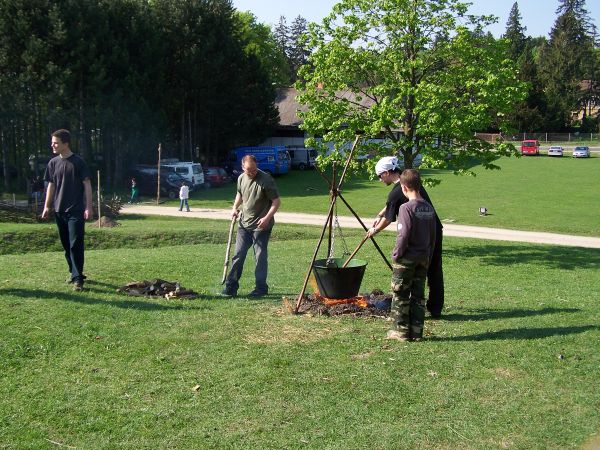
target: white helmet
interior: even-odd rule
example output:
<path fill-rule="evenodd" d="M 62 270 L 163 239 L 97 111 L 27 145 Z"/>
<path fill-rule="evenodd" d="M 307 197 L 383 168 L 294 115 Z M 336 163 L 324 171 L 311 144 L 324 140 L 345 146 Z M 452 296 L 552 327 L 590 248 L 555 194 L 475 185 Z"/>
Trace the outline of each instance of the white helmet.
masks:
<path fill-rule="evenodd" d="M 387 171 L 392 171 L 399 168 L 398 158 L 394 156 L 388 156 L 380 159 L 377 163 L 375 167 L 376 175 L 378 176 Z"/>

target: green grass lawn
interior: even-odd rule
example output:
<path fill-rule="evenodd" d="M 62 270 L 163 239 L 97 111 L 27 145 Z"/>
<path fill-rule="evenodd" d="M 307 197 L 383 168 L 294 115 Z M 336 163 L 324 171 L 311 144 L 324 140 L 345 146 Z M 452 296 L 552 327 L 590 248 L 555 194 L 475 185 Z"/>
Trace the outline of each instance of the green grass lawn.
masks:
<path fill-rule="evenodd" d="M 441 219 L 457 224 L 462 224 L 594 236 L 600 236 L 600 202 L 598 198 L 600 191 L 600 157 L 595 156 L 588 159 L 556 158 L 540 157 L 503 158 L 498 163 L 502 169 L 498 171 L 488 171 L 478 167 L 474 168 L 477 177 L 455 176 L 450 171 L 422 170 L 424 176 L 441 180 L 441 185 L 427 189 Z M 328 209 L 328 186 L 316 172 L 293 171 L 276 179 L 282 196 L 282 211 L 326 214 Z M 365 178 L 354 178 L 343 186 L 343 195 L 357 213 L 362 217 L 371 218 L 382 208 L 390 188 L 377 181 L 372 181 Z M 191 207 L 230 208 L 234 197 L 234 185 L 192 193 Z M 351 215 L 341 202 L 337 212 L 341 215 Z M 487 207 L 489 214 L 484 217 L 479 216 L 479 206 Z M 174 206 L 176 202 L 168 202 L 168 206 Z"/>
<path fill-rule="evenodd" d="M 447 306 L 443 320 L 426 322 L 426 339 L 416 344 L 383 341 L 389 323 L 381 319 L 293 316 L 283 310 L 280 296 L 298 294 L 319 232 L 318 227 L 276 226 L 270 249 L 270 296 L 260 300 L 218 298 L 226 223 L 186 219 L 146 219 L 133 217 L 123 220 L 120 228 L 95 231 L 86 254 L 87 291 L 75 294 L 65 283 L 65 262 L 61 252 L 0 255 L 0 448 L 54 448 L 60 445 L 81 448 L 367 448 L 371 449 L 510 448 L 577 448 L 600 428 L 598 376 L 600 364 L 600 312 L 596 304 L 600 295 L 600 255 L 597 250 L 447 238 L 444 253 Z M 171 300 L 124 297 L 114 290 L 128 281 L 158 277 L 176 281 L 203 294 L 200 300 Z M 389 289 L 389 272 L 370 244 L 359 254 L 369 262 L 361 290 Z M 201 243 L 175 245 L 143 237 L 162 229 L 166 235 L 187 229 Z M 239 290 L 242 295 L 252 290 L 252 263 L 250 259 Z M 387 253 L 395 237 L 381 235 L 378 241 Z M 348 232 L 348 247 L 356 247 L 360 234 Z M 32 236 L 41 228 L 25 227 Z M 138 248 L 124 248 L 133 241 Z"/>

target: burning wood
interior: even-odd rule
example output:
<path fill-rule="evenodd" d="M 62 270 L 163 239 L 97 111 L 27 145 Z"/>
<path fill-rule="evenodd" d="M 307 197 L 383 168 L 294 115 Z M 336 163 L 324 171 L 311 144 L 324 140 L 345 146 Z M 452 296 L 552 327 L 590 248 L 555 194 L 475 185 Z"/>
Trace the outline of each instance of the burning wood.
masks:
<path fill-rule="evenodd" d="M 196 292 L 184 288 L 177 282 L 171 282 L 160 279 L 148 280 L 131 282 L 117 289 L 117 292 L 135 296 L 163 297 L 169 299 L 191 299 L 200 297 Z"/>
<path fill-rule="evenodd" d="M 351 298 L 343 299 L 329 299 L 320 295 L 318 292 L 303 297 L 298 314 L 316 315 L 333 316 L 345 314 L 351 314 L 355 316 L 370 317 L 377 317 L 386 318 L 389 314 L 391 302 L 391 295 L 382 293 L 382 291 L 376 290 L 370 294 L 360 295 Z M 288 301 L 284 297 L 283 302 L 288 310 L 293 311 Z"/>

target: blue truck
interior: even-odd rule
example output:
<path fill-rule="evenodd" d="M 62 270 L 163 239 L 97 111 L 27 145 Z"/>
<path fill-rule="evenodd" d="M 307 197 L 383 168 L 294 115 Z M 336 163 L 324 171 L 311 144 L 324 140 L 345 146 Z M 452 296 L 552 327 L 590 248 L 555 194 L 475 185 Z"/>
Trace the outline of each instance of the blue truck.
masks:
<path fill-rule="evenodd" d="M 233 150 L 232 155 L 232 159 L 235 158 L 235 165 L 240 168 L 242 158 L 246 155 L 254 155 L 257 161 L 257 165 L 260 170 L 275 175 L 279 175 L 287 173 L 289 171 L 291 162 L 289 154 L 285 146 L 250 146 L 248 147 L 238 147 Z"/>

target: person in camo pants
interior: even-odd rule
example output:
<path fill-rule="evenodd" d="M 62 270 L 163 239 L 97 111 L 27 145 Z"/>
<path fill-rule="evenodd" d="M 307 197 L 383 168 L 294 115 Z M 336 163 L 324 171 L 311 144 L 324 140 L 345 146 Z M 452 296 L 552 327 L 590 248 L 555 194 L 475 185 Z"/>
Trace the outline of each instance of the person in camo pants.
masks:
<path fill-rule="evenodd" d="M 421 186 L 419 171 L 412 169 L 406 169 L 400 176 L 400 182 L 403 194 L 410 200 L 400 207 L 397 224 L 398 234 L 396 244 L 392 253 L 392 262 L 393 271 L 391 283 L 392 293 L 391 316 L 394 322 L 394 328 L 388 331 L 386 338 L 402 341 L 412 340 L 417 341 L 422 339 L 425 314 L 425 284 L 429 266 L 433 253 L 436 235 L 435 209 L 418 194 Z"/>

